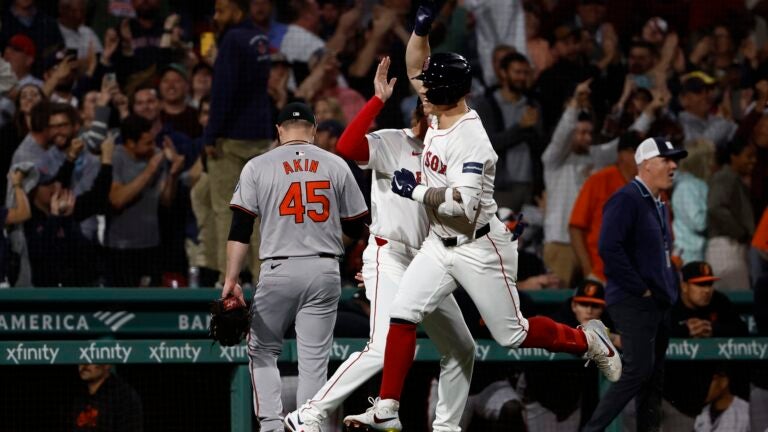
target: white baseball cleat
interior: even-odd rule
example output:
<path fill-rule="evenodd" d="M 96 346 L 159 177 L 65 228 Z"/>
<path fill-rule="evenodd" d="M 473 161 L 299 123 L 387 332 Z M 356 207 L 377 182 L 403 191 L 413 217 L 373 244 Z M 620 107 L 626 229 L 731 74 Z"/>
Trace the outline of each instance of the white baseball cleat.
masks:
<path fill-rule="evenodd" d="M 622 363 L 618 352 L 613 344 L 610 340 L 606 327 L 600 320 L 590 320 L 581 327 L 586 336 L 588 344 L 587 352 L 584 354 L 584 358 L 590 360 L 594 361 L 599 369 L 610 382 L 614 382 L 618 381 L 622 373 Z"/>
<path fill-rule="evenodd" d="M 295 432 L 322 432 L 321 423 L 319 420 L 306 411 L 300 412 L 302 410 L 297 410 L 289 413 L 284 419 L 284 424 L 286 431 Z"/>
<path fill-rule="evenodd" d="M 352 415 L 345 417 L 344 422 L 345 426 L 352 429 L 357 428 L 364 429 L 366 426 L 368 430 L 388 432 L 400 432 L 402 428 L 398 413 L 399 405 L 398 401 L 391 399 L 382 400 L 379 398 L 374 399 L 369 397 L 369 402 L 373 405 L 365 413 L 358 415 Z"/>

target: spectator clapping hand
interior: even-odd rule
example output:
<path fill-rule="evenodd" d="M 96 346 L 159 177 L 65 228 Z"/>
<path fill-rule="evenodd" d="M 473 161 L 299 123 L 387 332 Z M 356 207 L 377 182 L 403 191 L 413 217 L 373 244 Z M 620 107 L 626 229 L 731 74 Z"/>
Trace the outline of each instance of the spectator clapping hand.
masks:
<path fill-rule="evenodd" d="M 740 49 L 741 53 L 745 60 L 747 60 L 753 69 L 757 69 L 759 65 L 758 50 L 757 45 L 753 36 L 750 36 L 745 38 L 742 42 Z"/>
<path fill-rule="evenodd" d="M 601 46 L 603 54 L 602 59 L 598 62 L 598 66 L 600 69 L 604 69 L 618 58 L 619 50 L 619 39 L 612 24 L 608 23 L 601 24 L 601 29 L 603 37 Z"/>
<path fill-rule="evenodd" d="M 170 176 L 177 176 L 181 172 L 184 163 L 185 157 L 177 152 L 175 147 L 170 137 L 166 136 L 163 141 L 163 150 L 162 154 L 165 158 L 171 165 L 170 170 Z"/>
<path fill-rule="evenodd" d="M 108 74 L 103 77 L 100 91 L 98 95 L 97 102 L 97 106 L 107 106 L 114 96 L 120 92 L 119 86 L 115 80 L 110 79 Z"/>
<path fill-rule="evenodd" d="M 182 29 L 179 24 L 180 22 L 180 16 L 174 13 L 170 15 L 165 19 L 164 26 L 164 33 L 160 43 L 160 47 L 169 47 L 178 45 L 181 41 Z"/>
<path fill-rule="evenodd" d="M 77 159 L 82 152 L 85 147 L 85 141 L 80 138 L 73 138 L 66 152 L 66 156 L 68 160 L 73 161 Z"/>
<path fill-rule="evenodd" d="M 69 216 L 73 213 L 76 201 L 75 195 L 71 190 L 60 188 L 54 192 L 51 198 L 50 211 L 53 216 Z"/>
<path fill-rule="evenodd" d="M 101 165 L 112 165 L 112 159 L 114 151 L 115 145 L 115 136 L 112 134 L 108 134 L 107 138 L 102 142 L 100 146 L 101 154 Z"/>
<path fill-rule="evenodd" d="M 705 36 L 700 39 L 694 48 L 689 57 L 690 62 L 694 65 L 699 66 L 702 61 L 712 52 L 714 45 L 714 39 L 710 36 Z"/>
<path fill-rule="evenodd" d="M 380 38 L 384 36 L 393 29 L 397 22 L 397 16 L 394 10 L 378 5 L 373 8 L 373 14 L 372 31 L 374 36 Z"/>
<path fill-rule="evenodd" d="M 712 329 L 712 324 L 710 321 L 696 318 L 690 318 L 686 321 L 690 334 L 690 336 L 695 338 L 698 337 L 711 337 L 713 332 Z"/>
<path fill-rule="evenodd" d="M 121 22 L 120 27 L 121 50 L 125 56 L 132 56 L 134 52 L 133 44 L 133 40 L 132 33 L 130 25 L 130 20 L 126 18 Z"/>
<path fill-rule="evenodd" d="M 165 159 L 164 152 L 158 152 L 152 156 L 147 164 L 147 168 L 150 172 L 154 174 L 160 167 L 164 159 Z"/>
<path fill-rule="evenodd" d="M 362 0 L 356 0 L 354 6 L 345 12 L 340 16 L 337 24 L 338 28 L 337 31 L 340 31 L 344 34 L 350 35 L 350 33 L 354 31 L 355 26 L 360 22 L 362 14 Z"/>
<path fill-rule="evenodd" d="M 651 91 L 653 98 L 646 108 L 645 110 L 646 114 L 653 116 L 658 110 L 666 108 L 671 98 L 671 95 L 668 89 L 665 87 L 663 88 L 655 89 Z"/>
<path fill-rule="evenodd" d="M 112 96 L 112 100 L 113 104 L 118 111 L 121 120 L 125 118 L 130 114 L 129 103 L 128 97 L 124 94 L 119 91 Z"/>
<path fill-rule="evenodd" d="M 590 78 L 578 84 L 575 89 L 571 101 L 569 102 L 569 106 L 580 109 L 584 110 L 589 108 L 590 104 L 589 99 L 591 92 L 590 86 L 592 82 L 592 78 Z"/>
<path fill-rule="evenodd" d="M 111 65 L 111 58 L 117 49 L 120 43 L 120 39 L 117 32 L 114 28 L 108 28 L 104 35 L 104 45 L 100 60 L 102 64 L 107 67 Z"/>
<path fill-rule="evenodd" d="M 535 127 L 539 120 L 539 111 L 535 107 L 528 105 L 525 109 L 520 119 L 519 124 L 520 128 L 526 129 L 527 128 Z"/>

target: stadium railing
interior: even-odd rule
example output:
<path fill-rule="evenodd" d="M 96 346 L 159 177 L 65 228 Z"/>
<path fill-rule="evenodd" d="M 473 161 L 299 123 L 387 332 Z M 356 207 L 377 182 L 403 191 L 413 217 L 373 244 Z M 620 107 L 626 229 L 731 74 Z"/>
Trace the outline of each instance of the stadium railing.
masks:
<path fill-rule="evenodd" d="M 59 365 L 89 363 L 135 364 L 231 364 L 234 369 L 230 385 L 230 431 L 251 431 L 251 416 L 242 414 L 251 412 L 251 395 L 246 346 L 222 347 L 206 339 L 208 324 L 207 304 L 218 295 L 217 291 L 205 289 L 109 289 L 103 288 L 73 289 L 0 289 L 0 366 L 35 365 Z M 765 360 L 768 356 L 768 338 L 673 339 L 667 351 L 668 359 L 674 361 L 730 360 Z M 574 356 L 552 353 L 539 349 L 506 349 L 489 340 L 477 340 L 477 362 L 531 362 L 574 361 Z M 335 339 L 331 354 L 332 360 L 344 360 L 347 356 L 363 347 L 366 341 L 361 339 Z M 532 292 L 537 305 L 557 306 L 571 295 L 570 290 Z M 417 361 L 432 362 L 439 360 L 439 355 L 429 339 L 419 339 L 417 346 Z M 727 293 L 747 319 L 751 319 L 752 292 Z M 295 341 L 287 340 L 279 361 L 297 362 L 297 353 Z"/>

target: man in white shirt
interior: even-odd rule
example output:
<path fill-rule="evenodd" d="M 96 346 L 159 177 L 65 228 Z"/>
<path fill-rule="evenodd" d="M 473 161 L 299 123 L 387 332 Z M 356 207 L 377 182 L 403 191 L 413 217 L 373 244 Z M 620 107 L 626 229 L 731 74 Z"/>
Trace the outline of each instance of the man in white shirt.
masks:
<path fill-rule="evenodd" d="M 543 258 L 546 265 L 562 282 L 562 287 L 572 287 L 571 283 L 579 264 L 577 257 L 571 246 L 568 230 L 568 224 L 573 205 L 584 182 L 593 171 L 615 162 L 617 141 L 597 146 L 593 145 L 593 123 L 590 115 L 583 111 L 589 107 L 590 80 L 580 83 L 576 88 L 572 98 L 562 116 L 542 157 L 546 195 L 546 207 L 544 219 L 544 253 Z"/>
<path fill-rule="evenodd" d="M 83 59 L 87 57 L 90 46 L 97 53 L 103 52 L 103 47 L 99 39 L 95 33 L 90 27 L 83 25 L 85 20 L 85 0 L 59 0 L 59 7 L 58 27 L 64 39 L 67 48 L 78 50 L 78 59 Z"/>

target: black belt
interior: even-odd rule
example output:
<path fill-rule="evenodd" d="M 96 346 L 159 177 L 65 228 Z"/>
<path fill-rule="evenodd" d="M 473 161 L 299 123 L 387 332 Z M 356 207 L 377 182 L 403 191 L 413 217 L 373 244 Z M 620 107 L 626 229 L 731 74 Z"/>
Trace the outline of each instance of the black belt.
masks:
<path fill-rule="evenodd" d="M 452 237 L 448 238 L 441 238 L 442 243 L 446 247 L 453 247 L 457 245 L 458 241 L 458 237 Z M 475 232 L 475 239 L 479 238 L 484 236 L 490 232 L 490 224 L 487 224 L 476 231 Z"/>
<path fill-rule="evenodd" d="M 263 261 L 270 260 L 283 260 L 295 258 L 310 258 L 314 257 L 325 258 L 341 259 L 341 256 L 329 253 L 321 253 L 316 255 L 296 256 L 281 256 L 265 258 L 264 257 Z"/>

